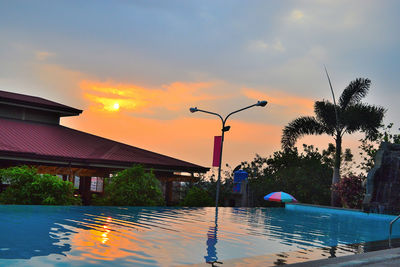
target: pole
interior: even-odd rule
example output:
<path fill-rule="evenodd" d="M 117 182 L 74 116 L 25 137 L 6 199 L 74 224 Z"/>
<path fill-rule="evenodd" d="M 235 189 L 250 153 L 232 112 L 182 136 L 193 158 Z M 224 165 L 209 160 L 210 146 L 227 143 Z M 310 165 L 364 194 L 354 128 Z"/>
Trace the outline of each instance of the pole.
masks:
<path fill-rule="evenodd" d="M 224 137 L 224 132 L 229 130 L 230 126 L 225 126 L 225 124 L 228 118 L 232 115 L 241 111 L 251 108 L 255 106 L 265 107 L 267 105 L 267 101 L 258 101 L 257 103 L 240 109 L 232 112 L 227 115 L 224 119 L 221 115 L 217 113 L 199 109 L 197 107 L 193 108 L 193 107 L 189 109 L 191 113 L 197 112 L 201 112 L 217 116 L 221 119 L 222 125 L 222 127 L 221 132 L 222 130 L 221 139 L 220 156 L 218 172 L 217 184 L 216 191 L 216 203 L 215 205 L 218 209 L 218 205 L 220 188 L 221 172 L 222 156 Z"/>
<path fill-rule="evenodd" d="M 218 175 L 217 181 L 216 194 L 216 210 L 218 207 L 219 195 L 220 187 L 221 173 L 222 155 L 224 139 L 225 125 L 226 120 L 223 120 L 222 123 L 222 127 L 221 132 L 222 130 L 221 139 L 220 156 L 219 162 Z"/>

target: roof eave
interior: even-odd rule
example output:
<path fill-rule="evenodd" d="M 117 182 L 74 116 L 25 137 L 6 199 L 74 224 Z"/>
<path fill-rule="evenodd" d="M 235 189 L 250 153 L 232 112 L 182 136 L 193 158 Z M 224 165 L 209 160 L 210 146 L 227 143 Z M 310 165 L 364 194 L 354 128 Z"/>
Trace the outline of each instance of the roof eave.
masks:
<path fill-rule="evenodd" d="M 43 104 L 35 103 L 28 102 L 19 100 L 3 98 L 0 97 L 0 103 L 5 105 L 21 107 L 45 111 L 59 113 L 60 117 L 71 116 L 76 116 L 80 115 L 83 111 L 75 108 L 66 106 L 64 107 L 57 107 Z"/>
<path fill-rule="evenodd" d="M 77 158 L 73 158 L 56 156 L 35 154 L 36 153 L 16 152 L 8 152 L 0 151 L 0 159 L 17 161 L 24 162 L 35 162 L 43 164 L 56 164 L 68 166 L 80 166 L 90 168 L 98 168 L 121 169 L 125 169 L 130 167 L 135 164 L 143 165 L 146 169 L 152 169 L 156 171 L 180 172 L 199 173 L 205 173 L 211 169 L 209 168 L 196 165 L 190 166 L 169 165 L 157 164 L 151 164 L 140 162 L 132 162 L 97 159 Z"/>

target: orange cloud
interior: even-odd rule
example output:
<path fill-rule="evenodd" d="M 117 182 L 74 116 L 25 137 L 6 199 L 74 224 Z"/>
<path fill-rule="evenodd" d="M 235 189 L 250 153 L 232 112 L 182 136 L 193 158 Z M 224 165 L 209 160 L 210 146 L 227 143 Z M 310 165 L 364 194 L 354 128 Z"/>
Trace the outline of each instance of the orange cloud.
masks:
<path fill-rule="evenodd" d="M 272 104 L 287 107 L 293 108 L 294 107 L 303 109 L 308 111 L 313 110 L 314 100 L 309 98 L 300 97 L 286 93 L 281 91 L 273 91 L 269 94 L 261 92 L 251 89 L 244 88 L 242 91 L 245 96 L 252 99 L 264 99 L 268 100 L 269 104 Z"/>
<path fill-rule="evenodd" d="M 214 86 L 214 83 L 201 82 L 197 83 L 174 82 L 168 85 L 163 85 L 162 88 L 150 88 L 139 86 L 132 84 L 126 84 L 111 82 L 100 82 L 84 80 L 79 84 L 84 92 L 84 97 L 93 105 L 100 109 L 110 110 L 115 110 L 114 105 L 117 103 L 121 109 L 138 112 L 153 113 L 152 107 L 164 108 L 170 111 L 176 111 L 187 106 L 188 103 L 193 103 L 201 101 L 214 99 L 218 97 L 212 95 L 201 93 L 201 89 L 206 89 Z"/>
<path fill-rule="evenodd" d="M 145 149 L 174 157 L 183 160 L 206 166 L 211 166 L 213 147 L 213 136 L 221 134 L 221 122 L 215 118 L 205 119 L 197 117 L 188 117 L 171 120 L 160 120 L 149 118 L 142 118 L 132 117 L 122 113 L 102 112 L 100 116 L 97 110 L 88 110 L 78 117 L 67 117 L 62 119 L 62 124 L 73 128 L 98 135 Z M 228 122 L 232 129 L 226 133 L 225 138 L 223 157 L 223 164 L 228 163 L 231 165 L 236 165 L 243 161 L 253 159 L 256 153 L 266 156 L 280 148 L 281 126 L 245 122 L 234 120 Z"/>
<path fill-rule="evenodd" d="M 36 59 L 40 61 L 43 61 L 49 58 L 49 57 L 53 57 L 55 54 L 50 52 L 44 51 L 36 51 L 35 54 Z"/>
<path fill-rule="evenodd" d="M 243 88 L 242 93 L 248 98 L 257 100 L 264 99 L 268 101 L 268 105 L 273 113 L 282 115 L 283 113 L 294 118 L 299 115 L 313 115 L 314 100 L 312 99 L 289 94 L 281 91 L 274 91 L 267 93 L 261 92 L 253 89 Z"/>

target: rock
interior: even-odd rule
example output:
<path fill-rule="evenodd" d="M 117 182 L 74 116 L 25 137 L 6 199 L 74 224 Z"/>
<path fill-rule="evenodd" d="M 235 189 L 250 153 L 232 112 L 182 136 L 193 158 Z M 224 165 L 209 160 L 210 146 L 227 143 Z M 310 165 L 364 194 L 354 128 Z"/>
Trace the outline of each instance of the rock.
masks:
<path fill-rule="evenodd" d="M 376 154 L 374 168 L 368 173 L 366 187 L 366 195 L 363 201 L 363 210 L 369 212 L 391 214 L 400 214 L 400 144 L 392 144 L 383 142 Z"/>

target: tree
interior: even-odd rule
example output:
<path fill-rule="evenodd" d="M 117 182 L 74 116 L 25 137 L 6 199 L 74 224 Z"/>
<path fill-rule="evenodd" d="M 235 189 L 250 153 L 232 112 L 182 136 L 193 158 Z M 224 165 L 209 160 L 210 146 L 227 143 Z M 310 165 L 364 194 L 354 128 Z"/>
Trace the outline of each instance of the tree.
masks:
<path fill-rule="evenodd" d="M 189 190 L 181 204 L 182 206 L 195 207 L 206 207 L 213 206 L 215 205 L 215 201 L 211 198 L 208 192 L 202 188 L 200 187 L 194 186 L 189 189 Z"/>
<path fill-rule="evenodd" d="M 155 206 L 164 205 L 164 200 L 162 195 L 160 182 L 157 180 L 152 172 L 145 172 L 144 168 L 138 164 L 132 167 L 119 172 L 114 175 L 109 183 L 105 185 L 105 199 L 99 202 L 106 205 L 127 206 Z"/>
<path fill-rule="evenodd" d="M 61 180 L 59 177 L 47 174 L 38 174 L 36 169 L 25 166 L 20 167 L 13 167 L 0 170 L 0 176 L 3 182 L 9 183 L 9 185 L 5 191 L 0 194 L 0 202 L 5 204 L 42 205 L 69 205 L 80 204 L 80 199 L 74 197 L 74 191 L 73 184 L 70 182 Z"/>
<path fill-rule="evenodd" d="M 294 146 L 297 140 L 304 135 L 317 134 L 315 135 L 327 134 L 333 137 L 335 141 L 335 153 L 334 168 L 332 180 L 332 186 L 335 186 L 340 180 L 340 174 L 342 147 L 342 138 L 345 133 L 351 134 L 358 131 L 364 132 L 368 140 L 374 140 L 378 134 L 378 130 L 381 125 L 385 110 L 384 108 L 360 102 L 367 95 L 371 83 L 369 79 L 357 78 L 346 87 L 339 98 L 339 103 L 336 105 L 326 100 L 315 102 L 314 107 L 315 117 L 309 116 L 300 117 L 294 120 L 284 127 L 281 141 L 283 149 L 287 149 Z M 331 202 L 331 206 L 340 206 L 340 199 L 335 191 L 332 189 Z"/>
<path fill-rule="evenodd" d="M 249 178 L 250 198 L 255 206 L 260 206 L 273 205 L 273 203 L 266 202 L 263 198 L 266 194 L 276 191 L 283 191 L 291 194 L 298 200 L 303 203 L 325 205 L 329 203 L 330 199 L 330 182 L 332 174 L 332 167 L 328 152 L 324 150 L 321 154 L 314 146 L 303 145 L 304 152 L 300 153 L 295 147 L 275 152 L 270 157 L 266 158 L 256 155 L 256 158 L 250 163 L 246 162 L 242 163 L 243 169 L 249 173 Z"/>
<path fill-rule="evenodd" d="M 214 171 L 212 171 L 211 175 L 206 177 L 205 175 L 200 175 L 199 180 L 195 182 L 188 182 L 185 186 L 181 187 L 181 193 L 185 196 L 184 200 L 192 188 L 196 187 L 201 190 L 206 192 L 210 196 L 212 200 L 213 206 L 215 205 L 216 192 L 217 180 Z M 220 185 L 220 194 L 218 206 L 222 207 L 227 204 L 227 199 L 229 199 L 232 193 L 233 187 L 233 179 L 231 167 L 226 163 L 227 170 L 224 170 Z M 188 205 L 185 200 L 179 204 L 182 205 Z M 203 206 L 200 204 L 190 204 L 196 206 Z"/>

